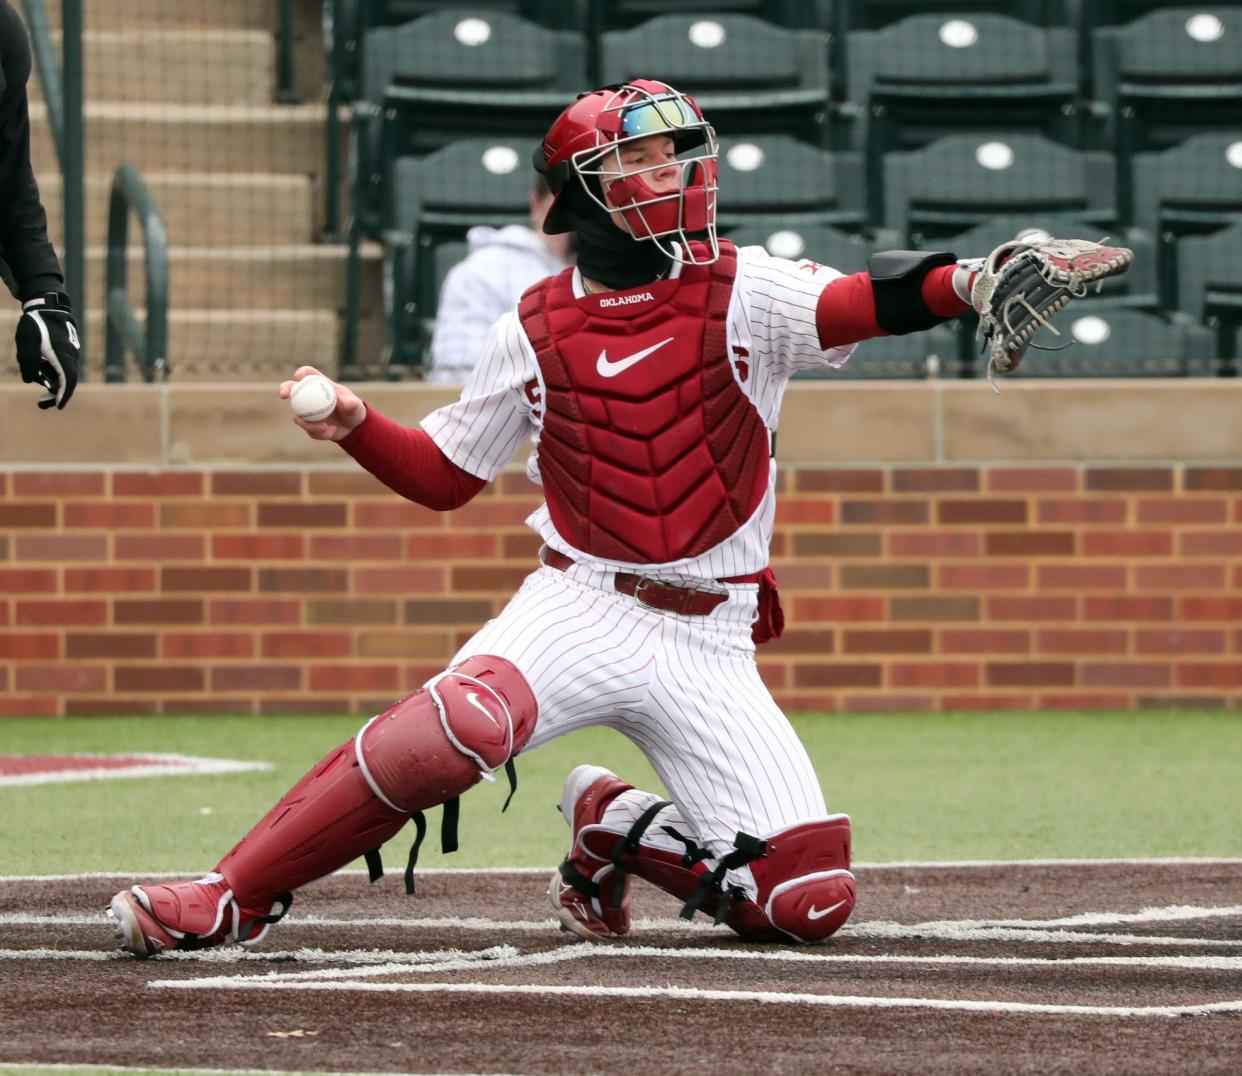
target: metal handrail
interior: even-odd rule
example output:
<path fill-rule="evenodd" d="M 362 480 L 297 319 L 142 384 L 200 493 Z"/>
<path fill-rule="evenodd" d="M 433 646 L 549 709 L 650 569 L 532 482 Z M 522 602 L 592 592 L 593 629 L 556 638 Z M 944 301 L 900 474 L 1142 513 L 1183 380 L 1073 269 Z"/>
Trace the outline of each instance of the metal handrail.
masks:
<path fill-rule="evenodd" d="M 167 359 L 169 275 L 168 246 L 166 226 L 146 185 L 136 169 L 129 165 L 121 165 L 115 173 L 110 198 L 106 269 L 106 334 L 105 379 L 111 383 L 126 381 L 126 353 L 133 352 L 144 381 L 167 380 L 170 371 Z M 146 327 L 141 326 L 129 301 L 127 253 L 130 211 L 136 215 L 143 230 L 146 282 Z"/>

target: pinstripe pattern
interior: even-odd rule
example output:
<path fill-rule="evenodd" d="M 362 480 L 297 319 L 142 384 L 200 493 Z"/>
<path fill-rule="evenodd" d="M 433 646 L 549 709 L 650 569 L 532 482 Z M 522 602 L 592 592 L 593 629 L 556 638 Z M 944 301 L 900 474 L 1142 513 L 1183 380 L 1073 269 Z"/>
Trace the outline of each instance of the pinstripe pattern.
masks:
<path fill-rule="evenodd" d="M 540 708 L 537 725 L 526 751 L 566 733 L 593 725 L 609 726 L 630 738 L 644 752 L 677 806 L 677 813 L 660 817 L 720 855 L 728 851 L 738 830 L 759 835 L 827 813 L 819 784 L 807 754 L 758 675 L 749 630 L 755 607 L 754 585 L 729 586 L 729 600 L 707 617 L 686 617 L 654 611 L 610 589 L 611 573 L 578 563 L 566 573 L 543 567 L 530 576 L 500 616 L 486 624 L 454 657 L 454 664 L 472 655 L 494 654 L 511 660 L 529 681 Z M 744 886 L 750 877 L 747 871 L 738 878 Z"/>
<path fill-rule="evenodd" d="M 759 571 L 766 565 L 774 522 L 776 463 L 772 463 L 768 491 L 753 516 L 725 541 L 696 557 L 666 565 L 642 566 L 645 574 L 713 586 L 728 593 L 728 600 L 706 617 L 686 617 L 654 611 L 612 589 L 613 562 L 587 556 L 569 546 L 555 530 L 545 504 L 526 521 L 551 546 L 577 561 L 566 573 L 542 567 L 529 577 L 499 617 L 484 625 L 453 660 L 486 653 L 506 657 L 522 671 L 539 702 L 538 722 L 527 751 L 584 726 L 603 725 L 621 731 L 644 751 L 676 805 L 660 817 L 720 857 L 730 849 L 739 830 L 757 836 L 826 815 L 822 792 L 806 752 L 759 677 L 749 632 L 756 613 L 756 586 L 718 584 L 716 579 Z M 752 247 L 741 250 L 727 317 L 727 340 L 736 361 L 734 376 L 771 430 L 775 429 L 788 378 L 799 369 L 845 363 L 853 348 L 820 350 L 814 314 L 820 293 L 840 273 L 812 262 L 789 262 Z M 493 479 L 527 436 L 534 442 L 527 473 L 539 484 L 538 455 L 543 389 L 536 358 L 514 311 L 495 323 L 460 400 L 429 415 L 421 424 L 451 461 L 481 478 Z M 641 811 L 652 795 L 636 791 L 617 798 L 615 811 Z M 753 893 L 750 871 L 742 867 L 730 879 Z M 575 289 L 582 295 L 581 277 L 575 270 Z"/>

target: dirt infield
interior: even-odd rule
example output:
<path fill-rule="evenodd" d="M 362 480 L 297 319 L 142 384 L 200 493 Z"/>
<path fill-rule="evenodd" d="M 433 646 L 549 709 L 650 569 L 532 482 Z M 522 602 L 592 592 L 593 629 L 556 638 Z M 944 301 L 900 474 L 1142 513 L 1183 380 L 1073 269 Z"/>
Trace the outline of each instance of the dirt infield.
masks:
<path fill-rule="evenodd" d="M 372 888 L 357 875 L 335 877 L 302 891 L 291 915 L 254 954 L 234 948 L 139 962 L 118 953 L 102 908 L 128 877 L 0 881 L 0 1062 L 387 1072 L 628 1073 L 712 1072 L 975 1073 L 1237 1073 L 1242 1055 L 1242 861 L 1211 862 L 954 865 L 861 868 L 856 918 L 826 946 L 808 949 L 742 945 L 726 929 L 676 920 L 677 903 L 639 882 L 635 888 L 636 927 L 628 943 L 608 947 L 583 945 L 556 930 L 544 894 L 546 872 L 427 872 L 411 900 L 391 875 Z"/>

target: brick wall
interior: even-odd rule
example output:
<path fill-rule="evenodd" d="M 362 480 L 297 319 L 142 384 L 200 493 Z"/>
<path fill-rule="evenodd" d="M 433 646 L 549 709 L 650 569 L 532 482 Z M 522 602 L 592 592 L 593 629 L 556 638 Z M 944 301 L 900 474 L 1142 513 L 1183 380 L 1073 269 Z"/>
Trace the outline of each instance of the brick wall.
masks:
<path fill-rule="evenodd" d="M 274 469 L 0 471 L 0 714 L 372 712 L 437 671 L 482 620 L 495 613 L 533 564 L 537 543 L 521 521 L 539 500 L 520 472 L 508 472 L 466 508 L 445 516 L 402 501 L 356 470 Z M 1242 706 L 1242 466 L 1135 465 L 786 467 L 773 552 L 788 618 L 786 637 L 760 651 L 760 668 L 779 701 L 791 709 Z"/>

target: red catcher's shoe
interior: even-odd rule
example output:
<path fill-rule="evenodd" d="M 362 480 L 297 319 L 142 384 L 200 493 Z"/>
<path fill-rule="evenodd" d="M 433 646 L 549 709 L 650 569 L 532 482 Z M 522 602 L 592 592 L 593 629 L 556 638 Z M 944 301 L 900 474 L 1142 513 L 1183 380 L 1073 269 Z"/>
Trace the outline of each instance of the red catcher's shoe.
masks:
<path fill-rule="evenodd" d="M 154 956 L 166 950 L 192 950 L 212 947 L 232 941 L 247 945 L 257 944 L 266 934 L 269 927 L 287 912 L 293 898 L 288 894 L 280 894 L 268 910 L 242 909 L 233 898 L 233 891 L 221 874 L 211 873 L 198 880 L 156 885 L 137 885 L 115 895 L 110 902 L 109 914 L 114 919 L 122 950 L 140 958 Z"/>
<path fill-rule="evenodd" d="M 570 854 L 553 875 L 549 885 L 549 896 L 563 929 L 590 941 L 607 942 L 624 937 L 630 930 L 630 878 L 622 877 L 619 895 L 612 863 L 586 850 L 580 840 L 584 828 L 600 824 L 606 808 L 616 796 L 633 788 L 604 767 L 584 765 L 574 769 L 566 779 L 560 809 L 570 826 L 572 835 Z"/>

